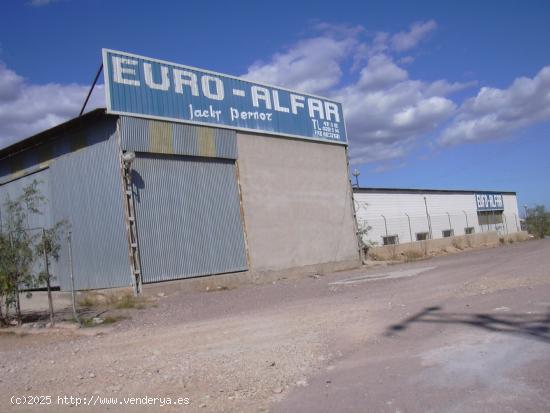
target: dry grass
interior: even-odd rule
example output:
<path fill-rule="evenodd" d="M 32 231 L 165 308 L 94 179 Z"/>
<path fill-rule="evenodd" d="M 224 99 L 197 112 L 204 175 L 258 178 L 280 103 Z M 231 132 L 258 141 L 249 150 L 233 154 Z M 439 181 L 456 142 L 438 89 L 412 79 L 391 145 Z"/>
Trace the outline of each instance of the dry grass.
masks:
<path fill-rule="evenodd" d="M 90 293 L 78 300 L 79 307 L 94 308 L 103 308 L 126 309 L 143 309 L 147 307 L 147 300 L 143 297 L 135 297 L 132 293 L 127 292 L 120 294 L 113 293 L 107 294 Z"/>
<path fill-rule="evenodd" d="M 369 251 L 368 255 L 368 259 L 369 258 L 374 261 L 385 261 L 388 259 L 382 255 L 377 253 L 373 251 Z"/>
<path fill-rule="evenodd" d="M 417 261 L 418 260 L 423 259 L 425 255 L 424 254 L 421 250 L 415 249 L 410 249 L 403 252 L 402 251 L 402 255 L 404 258 L 405 262 Z"/>
<path fill-rule="evenodd" d="M 462 239 L 459 239 L 455 237 L 452 241 L 452 246 L 457 249 L 459 250 L 463 250 L 464 249 L 464 245 Z"/>

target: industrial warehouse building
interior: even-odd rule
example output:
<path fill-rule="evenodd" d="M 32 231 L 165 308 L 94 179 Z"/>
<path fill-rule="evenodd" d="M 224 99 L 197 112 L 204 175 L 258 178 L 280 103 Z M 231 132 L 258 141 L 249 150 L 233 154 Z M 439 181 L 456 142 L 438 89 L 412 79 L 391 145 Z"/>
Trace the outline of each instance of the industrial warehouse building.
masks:
<path fill-rule="evenodd" d="M 503 235 L 521 231 L 516 193 L 508 191 L 501 192 L 462 190 L 408 189 L 385 188 L 354 188 L 354 197 L 358 226 L 367 230 L 364 239 L 375 245 L 385 245 L 412 242 L 493 231 Z"/>
<path fill-rule="evenodd" d="M 360 263 L 347 158 L 347 147 L 340 104 L 317 98 L 196 69 L 112 51 L 104 51 L 104 67 L 108 109 L 98 109 L 0 150 L 0 202 L 18 196 L 23 188 L 36 180 L 47 201 L 42 207 L 44 214 L 30 217 L 29 228 L 49 227 L 62 219 L 69 223 L 72 235 L 72 258 L 76 290 L 127 286 L 169 280 L 226 273 L 269 273 L 293 269 L 322 271 L 357 267 Z M 61 290 L 70 290 L 70 270 L 68 249 L 65 245 L 52 271 Z"/>

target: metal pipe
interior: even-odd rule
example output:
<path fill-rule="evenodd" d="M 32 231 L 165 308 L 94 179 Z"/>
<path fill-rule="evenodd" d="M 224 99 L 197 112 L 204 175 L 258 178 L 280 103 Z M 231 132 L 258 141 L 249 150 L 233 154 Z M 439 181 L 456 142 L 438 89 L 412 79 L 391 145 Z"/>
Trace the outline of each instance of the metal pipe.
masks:
<path fill-rule="evenodd" d="M 447 211 L 446 214 L 448 215 L 449 227 L 450 231 L 453 232 L 451 221 L 450 215 Z"/>
<path fill-rule="evenodd" d="M 404 214 L 407 216 L 408 220 L 409 229 L 411 242 L 413 242 L 412 233 L 410 217 L 407 213 Z"/>
<path fill-rule="evenodd" d="M 79 115 L 80 117 L 83 113 L 88 102 L 92 92 L 95 86 L 103 68 L 103 63 L 101 63 L 96 75 L 90 88 L 84 103 L 80 111 Z"/>
<path fill-rule="evenodd" d="M 427 200 L 425 196 L 424 195 L 424 200 L 426 213 L 428 226 L 429 230 L 430 239 L 433 239 L 432 229 L 430 216 L 429 215 L 427 204 Z"/>

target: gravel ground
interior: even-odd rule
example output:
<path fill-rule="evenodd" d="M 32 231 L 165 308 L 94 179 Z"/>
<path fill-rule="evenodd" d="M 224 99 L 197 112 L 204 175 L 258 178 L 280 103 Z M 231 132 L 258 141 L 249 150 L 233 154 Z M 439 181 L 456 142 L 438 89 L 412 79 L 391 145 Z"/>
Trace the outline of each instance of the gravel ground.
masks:
<path fill-rule="evenodd" d="M 204 411 L 291 411 L 302 412 L 369 411 L 396 412 L 453 411 L 484 412 L 500 411 L 550 412 L 550 241 L 531 241 L 507 246 L 467 252 L 406 264 L 321 275 L 298 280 L 281 280 L 273 284 L 201 293 L 166 292 L 143 310 L 124 310 L 128 318 L 110 326 L 81 329 L 25 330 L 26 335 L 0 334 L 0 411 L 63 411 L 57 403 L 58 395 L 92 398 L 97 403 L 108 397 L 152 397 L 189 398 L 189 405 L 165 407 L 116 405 L 65 407 L 74 411 Z M 11 405 L 11 395 L 52 395 L 52 406 Z"/>

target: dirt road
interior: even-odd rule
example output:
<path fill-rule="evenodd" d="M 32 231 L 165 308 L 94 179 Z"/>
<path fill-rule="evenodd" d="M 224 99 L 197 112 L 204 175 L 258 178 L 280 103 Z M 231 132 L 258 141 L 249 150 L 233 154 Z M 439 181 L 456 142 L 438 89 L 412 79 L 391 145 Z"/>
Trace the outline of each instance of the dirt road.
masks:
<path fill-rule="evenodd" d="M 324 275 L 296 281 L 282 280 L 274 284 L 203 293 L 166 292 L 166 297 L 156 296 L 155 307 L 133 312 L 132 317 L 106 329 L 86 329 L 85 335 L 70 333 L 52 335 L 0 336 L 0 411 L 63 411 L 57 396 L 71 396 L 96 402 L 95 406 L 66 407 L 76 412 L 130 411 L 151 412 L 155 411 L 406 412 L 500 412 L 505 411 L 550 412 L 550 241 L 532 241 L 502 247 L 468 252 L 407 264 Z M 124 397 L 146 397 L 188 398 L 188 404 L 163 406 L 128 405 Z M 14 395 L 53 395 L 50 406 L 12 405 L 9 399 Z"/>

